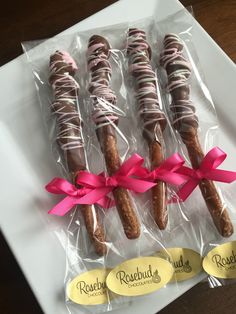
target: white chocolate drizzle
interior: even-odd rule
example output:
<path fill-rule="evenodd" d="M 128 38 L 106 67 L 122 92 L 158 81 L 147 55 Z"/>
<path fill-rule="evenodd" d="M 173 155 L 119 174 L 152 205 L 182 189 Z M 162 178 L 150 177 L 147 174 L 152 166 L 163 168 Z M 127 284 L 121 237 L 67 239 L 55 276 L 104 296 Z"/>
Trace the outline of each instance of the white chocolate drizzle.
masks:
<path fill-rule="evenodd" d="M 92 74 L 91 77 L 91 81 L 89 85 L 89 89 L 92 90 L 92 94 L 91 98 L 93 103 L 93 109 L 92 118 L 95 123 L 97 128 L 99 128 L 109 124 L 113 124 L 118 121 L 118 117 L 122 112 L 116 106 L 117 98 L 114 92 L 110 87 L 111 74 L 111 67 L 110 63 L 108 59 L 108 55 L 103 51 L 104 43 L 90 44 L 87 51 L 87 56 L 88 70 L 90 70 Z M 98 68 L 94 69 L 95 66 L 98 66 Z"/>

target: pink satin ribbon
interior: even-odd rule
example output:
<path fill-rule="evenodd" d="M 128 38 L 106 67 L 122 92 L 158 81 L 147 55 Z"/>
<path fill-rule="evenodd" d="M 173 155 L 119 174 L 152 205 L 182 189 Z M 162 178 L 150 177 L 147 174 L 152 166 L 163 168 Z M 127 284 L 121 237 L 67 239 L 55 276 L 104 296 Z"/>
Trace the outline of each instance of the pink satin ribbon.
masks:
<path fill-rule="evenodd" d="M 83 201 L 84 196 L 89 194 L 92 190 L 91 188 L 78 188 L 74 185 L 66 180 L 62 178 L 58 178 L 56 177 L 44 187 L 49 193 L 56 194 L 65 195 L 67 196 L 63 199 L 48 212 L 50 214 L 58 215 L 59 216 L 63 216 L 69 211 L 77 204 L 81 204 L 81 200 Z M 114 206 L 114 201 L 109 198 L 110 197 L 104 196 L 96 202 L 98 204 L 104 208 L 108 208 L 112 206 Z"/>
<path fill-rule="evenodd" d="M 183 165 L 184 161 L 179 154 L 175 154 L 163 162 L 161 166 L 150 172 L 145 168 L 141 168 L 144 160 L 140 155 L 134 154 L 122 164 L 118 171 L 112 177 L 107 177 L 103 174 L 96 175 L 82 170 L 77 177 L 76 183 L 83 188 L 78 188 L 66 180 L 61 178 L 55 178 L 45 187 L 48 192 L 55 194 L 63 194 L 67 196 L 50 210 L 48 214 L 53 214 L 61 216 L 65 215 L 74 206 L 78 204 L 98 204 L 105 208 L 114 206 L 114 202 L 107 196 L 115 187 L 120 187 L 139 193 L 143 193 L 150 189 L 157 184 L 152 181 L 161 180 L 173 184 L 179 185 L 186 181 L 186 178 L 180 174 L 173 172 Z M 137 177 L 131 177 L 132 175 Z"/>
<path fill-rule="evenodd" d="M 177 153 L 176 153 L 171 156 L 165 160 L 164 160 L 160 166 L 156 168 L 152 171 L 150 171 L 146 168 L 140 168 L 136 171 L 135 175 L 142 178 L 146 180 L 150 180 L 151 182 L 162 181 L 170 184 L 179 186 L 185 182 L 187 181 L 186 176 L 182 175 L 180 175 L 182 174 L 175 172 L 183 166 L 185 162 L 183 158 Z"/>
<path fill-rule="evenodd" d="M 236 172 L 218 169 L 216 168 L 223 163 L 227 156 L 227 154 L 218 147 L 214 147 L 213 149 L 209 151 L 203 159 L 198 169 L 194 169 L 190 168 L 184 166 L 178 169 L 176 172 L 183 175 L 187 177 L 187 181 L 178 192 L 177 195 L 181 201 L 185 201 L 198 185 L 201 180 L 205 179 L 227 183 L 230 183 L 236 180 Z"/>

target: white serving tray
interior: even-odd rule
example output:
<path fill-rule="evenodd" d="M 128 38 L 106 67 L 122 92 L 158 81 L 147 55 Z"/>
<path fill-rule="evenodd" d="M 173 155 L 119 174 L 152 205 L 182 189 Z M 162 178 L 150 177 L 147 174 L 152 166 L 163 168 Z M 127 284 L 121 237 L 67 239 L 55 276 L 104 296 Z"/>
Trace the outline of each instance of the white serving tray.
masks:
<path fill-rule="evenodd" d="M 0 222 L 2 231 L 44 312 L 48 314 L 63 314 L 67 313 L 64 303 L 64 297 L 63 284 L 65 268 L 65 260 L 64 251 L 55 237 L 50 231 L 47 222 L 47 210 L 52 204 L 50 197 L 46 195 L 43 186 L 56 174 L 56 165 L 51 155 L 46 132 L 43 123 L 34 85 L 30 71 L 25 66 L 25 62 L 21 56 L 0 68 L 1 93 L 0 120 L 0 134 L 1 150 L 0 154 L 1 196 Z M 234 64 L 206 33 L 198 23 L 194 21 L 196 25 L 193 38 L 202 67 L 219 116 L 221 128 L 220 147 L 230 154 L 224 165 L 226 169 L 235 169 L 236 143 L 236 127 L 235 123 L 236 109 L 235 103 L 236 95 L 235 81 L 236 75 L 236 68 Z M 121 0 L 64 32 L 69 33 L 111 24 L 143 18 L 153 14 L 158 20 L 181 9 L 182 5 L 176 0 L 165 1 L 161 0 Z M 153 294 L 145 296 L 142 301 L 136 301 L 127 308 L 113 313 L 133 314 L 152 314 L 160 310 L 193 286 L 205 276 L 201 275 L 193 279 L 181 283 L 178 290 L 174 285 Z"/>

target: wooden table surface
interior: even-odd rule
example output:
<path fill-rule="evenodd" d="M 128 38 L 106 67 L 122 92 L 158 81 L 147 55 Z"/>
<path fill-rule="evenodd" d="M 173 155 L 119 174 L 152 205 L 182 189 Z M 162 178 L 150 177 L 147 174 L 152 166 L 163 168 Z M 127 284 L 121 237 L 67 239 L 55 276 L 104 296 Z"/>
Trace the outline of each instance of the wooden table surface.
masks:
<path fill-rule="evenodd" d="M 75 24 L 94 13 L 115 2 L 114 0 L 71 0 L 67 1 L 63 0 L 42 0 L 38 1 L 24 0 L 19 1 L 15 0 L 4 2 L 4 9 L 0 9 L 0 66 L 22 53 L 20 43 L 23 41 L 50 37 Z M 4 239 L 0 233 L 0 244 L 1 250 L 0 267 L 1 271 L 0 290 L 0 313 L 5 314 L 41 314 L 42 312 L 33 295 Z M 236 0 L 182 0 L 182 3 L 186 6 L 192 5 L 194 12 L 196 18 L 212 37 L 233 60 L 236 61 Z M 206 283 L 200 283 L 164 309 L 159 313 L 164 314 L 232 314 L 236 313 L 236 285 L 227 286 L 215 289 L 210 289 Z"/>

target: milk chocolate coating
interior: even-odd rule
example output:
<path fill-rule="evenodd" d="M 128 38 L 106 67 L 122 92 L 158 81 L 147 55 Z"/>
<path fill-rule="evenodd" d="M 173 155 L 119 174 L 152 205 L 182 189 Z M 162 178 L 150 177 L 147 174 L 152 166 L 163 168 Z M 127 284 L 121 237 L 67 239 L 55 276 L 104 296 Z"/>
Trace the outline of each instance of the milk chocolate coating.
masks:
<path fill-rule="evenodd" d="M 73 59 L 65 52 L 56 51 L 50 58 L 50 76 L 49 81 L 53 88 L 55 100 L 51 105 L 51 109 L 56 119 L 57 137 L 57 143 L 60 149 L 62 158 L 63 158 L 73 181 L 75 184 L 78 173 L 82 170 L 86 170 L 86 162 L 82 130 L 82 121 L 77 106 L 77 98 L 79 90 L 79 87 L 73 76 L 74 76 L 76 69 Z M 99 216 L 94 206 L 86 205 L 81 205 L 82 210 L 85 223 L 89 236 L 95 248 L 96 253 L 103 256 L 106 252 L 105 237 L 103 228 L 101 224 Z"/>
<path fill-rule="evenodd" d="M 168 77 L 168 87 L 172 97 L 171 109 L 173 112 L 173 118 L 172 116 L 173 125 L 179 133 L 187 149 L 190 160 L 193 168 L 198 169 L 204 157 L 204 153 L 200 144 L 198 136 L 198 119 L 195 112 L 195 108 L 190 97 L 190 88 L 188 80 L 191 74 L 191 69 L 190 64 L 183 54 L 183 44 L 178 36 L 174 34 L 169 34 L 165 36 L 164 43 L 164 49 L 161 55 L 161 64 L 165 67 Z M 203 197 L 216 227 L 221 235 L 225 237 L 230 237 L 233 233 L 233 226 L 226 207 L 223 203 L 217 190 L 215 185 L 212 181 L 204 179 L 200 181 L 199 186 Z"/>
<path fill-rule="evenodd" d="M 162 133 L 166 126 L 166 120 L 165 115 L 160 109 L 157 91 L 157 84 L 155 72 L 153 70 L 151 64 L 151 55 L 152 53 L 151 48 L 147 41 L 145 32 L 136 28 L 129 29 L 128 38 L 127 54 L 129 58 L 129 71 L 133 77 L 135 82 L 136 97 L 138 106 L 138 110 L 143 126 L 143 136 L 147 141 L 149 149 L 149 157 L 151 164 L 151 168 L 153 169 L 161 165 L 164 159 L 163 144 L 164 142 Z M 164 182 L 158 181 L 156 186 L 152 188 L 152 201 L 153 215 L 156 223 L 161 230 L 165 229 L 168 221 L 166 194 L 166 185 Z"/>
<path fill-rule="evenodd" d="M 110 89 L 111 67 L 109 60 L 110 52 L 110 46 L 107 40 L 103 37 L 95 35 L 89 39 L 87 57 L 88 55 L 88 68 L 91 74 L 91 80 L 89 86 L 89 90 L 93 104 L 93 119 L 96 125 L 96 132 L 105 160 L 108 173 L 111 177 L 120 167 L 121 163 L 117 146 L 116 134 L 114 126 L 118 124 L 118 117 L 113 108 L 117 102 L 116 94 Z M 138 238 L 140 234 L 140 227 L 128 190 L 118 187 L 113 190 L 113 194 L 118 212 L 127 238 L 132 239 Z"/>
<path fill-rule="evenodd" d="M 134 70 L 130 70 L 132 74 L 136 81 L 136 85 L 137 97 L 139 107 L 140 115 L 143 121 L 143 135 L 149 143 L 155 140 L 156 134 L 156 125 L 160 126 L 162 132 L 166 126 L 166 121 L 165 114 L 160 110 L 158 97 L 157 93 L 156 78 L 155 72 L 152 70 L 151 61 L 151 49 L 150 45 L 146 42 L 146 35 L 144 31 L 135 28 L 131 28 L 128 35 L 129 37 L 128 42 L 127 53 L 130 58 L 129 61 L 129 65 L 135 65 L 138 67 Z M 141 89 L 146 91 L 142 94 L 138 95 Z M 158 111 L 154 109 L 156 109 L 156 102 L 158 105 Z"/>

